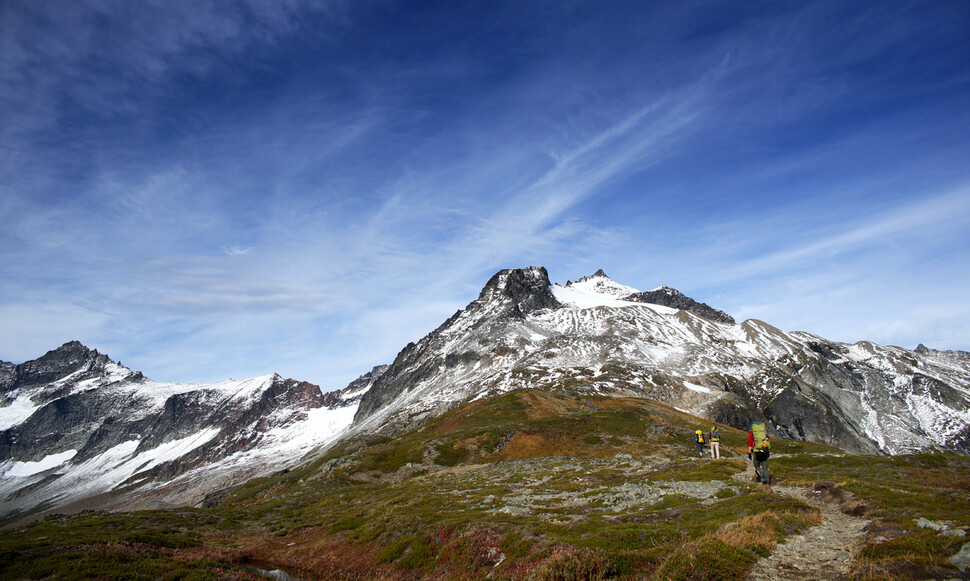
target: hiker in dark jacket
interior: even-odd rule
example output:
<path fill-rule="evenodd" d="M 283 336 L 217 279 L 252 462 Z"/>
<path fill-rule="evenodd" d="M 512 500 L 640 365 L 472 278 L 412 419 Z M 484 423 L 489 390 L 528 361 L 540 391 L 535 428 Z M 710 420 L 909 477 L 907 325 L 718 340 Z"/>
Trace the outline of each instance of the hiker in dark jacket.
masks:
<path fill-rule="evenodd" d="M 703 431 L 699 429 L 695 431 L 694 438 L 694 442 L 697 448 L 698 453 L 700 457 L 704 457 L 704 445 L 705 441 Z"/>

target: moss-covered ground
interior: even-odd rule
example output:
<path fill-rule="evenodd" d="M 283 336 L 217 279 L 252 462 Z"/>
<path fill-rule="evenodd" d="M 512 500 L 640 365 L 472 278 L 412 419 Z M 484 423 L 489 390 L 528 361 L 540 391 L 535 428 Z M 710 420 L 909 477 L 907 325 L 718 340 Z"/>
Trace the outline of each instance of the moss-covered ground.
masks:
<path fill-rule="evenodd" d="M 371 437 L 343 443 L 313 462 L 236 488 L 217 507 L 119 514 L 91 513 L 47 519 L 0 536 L 0 577 L 7 579 L 86 578 L 247 579 L 277 568 L 301 579 L 739 579 L 777 543 L 819 522 L 819 513 L 810 506 L 733 477 L 746 469 L 746 434 L 721 425 L 722 461 L 694 457 L 692 433 L 711 426 L 692 416 L 650 401 L 561 392 L 520 391 L 473 403 L 447 413 L 421 428 L 391 438 Z M 961 457 L 933 456 L 886 458 L 848 456 L 828 447 L 808 443 L 777 441 L 772 471 L 791 485 L 831 479 L 853 493 L 874 525 L 858 561 L 857 574 L 869 578 L 913 577 L 930 570 L 954 572 L 944 560 L 959 550 L 963 540 L 915 527 L 920 516 L 962 529 L 970 522 L 970 462 Z"/>

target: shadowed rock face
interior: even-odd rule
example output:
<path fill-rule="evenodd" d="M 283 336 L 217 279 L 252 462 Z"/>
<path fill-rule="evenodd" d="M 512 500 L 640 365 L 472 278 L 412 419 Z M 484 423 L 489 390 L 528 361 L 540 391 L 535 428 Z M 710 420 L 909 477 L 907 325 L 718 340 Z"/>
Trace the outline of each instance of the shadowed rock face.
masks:
<path fill-rule="evenodd" d="M 324 406 L 330 409 L 335 409 L 353 404 L 359 402 L 363 396 L 386 371 L 389 365 L 378 365 L 368 372 L 362 375 L 353 381 L 345 388 L 324 394 L 323 399 Z"/>
<path fill-rule="evenodd" d="M 845 416 L 843 411 L 823 393 L 816 393 L 816 398 L 810 399 L 796 388 L 787 388 L 775 397 L 764 411 L 764 415 L 774 426 L 778 434 L 789 439 L 831 443 L 849 452 L 875 454 L 879 453 L 879 448 L 858 430 L 858 424 Z"/>
<path fill-rule="evenodd" d="M 503 314 L 507 316 L 523 317 L 535 310 L 557 308 L 561 306 L 551 291 L 551 285 L 546 269 L 542 267 L 531 267 L 527 269 L 508 269 L 500 271 L 491 278 L 481 292 L 478 300 L 470 304 L 468 308 L 473 310 L 492 304 L 500 304 L 505 306 L 507 310 Z"/>
<path fill-rule="evenodd" d="M 622 298 L 627 301 L 649 303 L 688 311 L 716 322 L 735 325 L 735 320 L 729 315 L 704 303 L 700 303 L 678 291 L 668 287 L 662 287 L 655 290 L 635 293 Z"/>
<path fill-rule="evenodd" d="M 0 362 L 0 393 L 5 394 L 16 389 L 42 386 L 73 374 L 84 374 L 79 380 L 96 376 L 104 371 L 105 365 L 111 362 L 107 356 L 87 348 L 79 342 L 71 341 L 37 359 L 17 365 L 6 362 Z"/>

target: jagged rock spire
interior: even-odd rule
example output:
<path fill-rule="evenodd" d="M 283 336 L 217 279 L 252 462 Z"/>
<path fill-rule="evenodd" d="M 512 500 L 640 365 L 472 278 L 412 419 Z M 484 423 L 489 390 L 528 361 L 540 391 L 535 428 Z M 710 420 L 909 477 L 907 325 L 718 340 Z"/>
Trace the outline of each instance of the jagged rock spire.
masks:
<path fill-rule="evenodd" d="M 499 303 L 511 306 L 511 313 L 519 316 L 544 308 L 557 308 L 561 306 L 559 302 L 551 292 L 551 285 L 546 268 L 539 266 L 533 266 L 523 269 L 505 269 L 495 274 L 488 282 L 482 290 L 478 300 L 468 307 L 474 308 L 476 302 L 480 306 Z"/>

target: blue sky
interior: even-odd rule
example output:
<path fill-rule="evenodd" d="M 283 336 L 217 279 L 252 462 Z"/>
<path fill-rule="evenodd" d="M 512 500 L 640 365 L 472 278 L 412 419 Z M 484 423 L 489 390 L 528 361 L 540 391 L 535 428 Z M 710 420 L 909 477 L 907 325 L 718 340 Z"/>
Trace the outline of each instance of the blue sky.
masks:
<path fill-rule="evenodd" d="M 921 2 L 458 2 L 121 0 L 7 1 L 0 6 L 0 358 L 21 363 L 74 338 L 157 380 L 206 381 L 276 372 L 334 389 L 393 356 L 474 298 L 498 269 L 542 264 L 561 283 L 603 269 L 618 282 L 643 289 L 670 285 L 739 319 L 759 318 L 786 330 L 807 330 L 835 340 L 970 350 L 970 5 L 961 0 Z"/>

